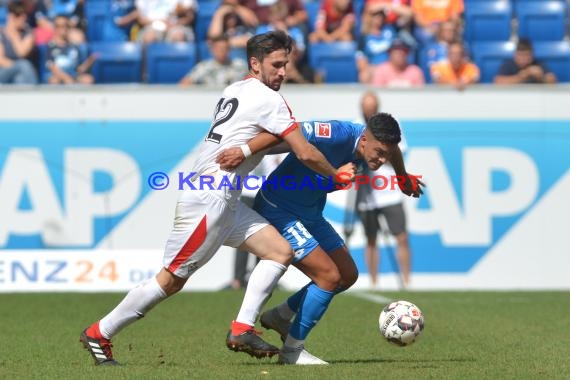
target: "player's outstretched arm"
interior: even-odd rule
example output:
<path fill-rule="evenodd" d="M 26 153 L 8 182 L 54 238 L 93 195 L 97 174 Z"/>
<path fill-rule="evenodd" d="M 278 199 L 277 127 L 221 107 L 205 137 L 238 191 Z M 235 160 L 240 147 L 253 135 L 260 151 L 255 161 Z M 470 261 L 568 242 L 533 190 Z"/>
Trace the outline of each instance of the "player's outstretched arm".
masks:
<path fill-rule="evenodd" d="M 418 176 L 407 173 L 404 162 L 402 152 L 398 146 L 394 151 L 392 155 L 389 160 L 393 167 L 397 176 L 398 180 L 398 184 L 402 192 L 408 196 L 412 196 L 416 198 L 420 197 L 423 193 L 422 187 L 425 187 L 425 185 L 421 179 L 421 176 Z"/>
<path fill-rule="evenodd" d="M 300 128 L 296 128 L 292 131 L 284 136 L 284 140 L 288 143 L 291 148 L 291 150 L 302 163 L 314 171 L 326 177 L 336 177 L 341 171 L 333 167 L 322 153 L 313 145 L 309 143 L 303 134 Z M 355 173 L 354 164 L 350 169 L 342 169 L 343 175 L 344 175 L 343 180 L 353 181 Z"/>

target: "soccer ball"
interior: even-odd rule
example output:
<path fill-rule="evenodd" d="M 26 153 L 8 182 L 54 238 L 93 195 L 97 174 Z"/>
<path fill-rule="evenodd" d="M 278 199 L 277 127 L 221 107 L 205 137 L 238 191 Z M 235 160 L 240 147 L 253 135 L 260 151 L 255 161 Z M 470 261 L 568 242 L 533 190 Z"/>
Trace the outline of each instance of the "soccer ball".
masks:
<path fill-rule="evenodd" d="M 406 346 L 415 342 L 421 334 L 424 328 L 424 316 L 420 309 L 415 305 L 407 301 L 400 300 L 388 304 L 381 312 L 379 318 L 379 326 L 381 334 L 390 342 L 399 346 Z"/>

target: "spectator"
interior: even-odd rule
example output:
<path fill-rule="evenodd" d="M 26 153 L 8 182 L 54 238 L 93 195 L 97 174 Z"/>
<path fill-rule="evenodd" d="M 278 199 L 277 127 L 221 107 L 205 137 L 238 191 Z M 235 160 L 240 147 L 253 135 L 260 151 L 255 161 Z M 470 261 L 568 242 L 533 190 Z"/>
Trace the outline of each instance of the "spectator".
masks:
<path fill-rule="evenodd" d="M 253 11 L 257 18 L 259 24 L 270 24 L 270 10 L 271 6 L 277 3 L 281 3 L 286 5 L 288 10 L 288 15 L 286 19 L 287 27 L 303 27 L 306 23 L 308 19 L 308 15 L 303 4 L 302 0 L 239 0 L 239 4 L 240 4 Z"/>
<path fill-rule="evenodd" d="M 304 54 L 304 50 L 298 49 L 296 43 L 293 43 L 292 51 L 289 55 L 289 62 L 286 67 L 286 71 L 285 82 L 291 84 L 322 83 L 322 76 L 318 73 L 308 64 Z"/>
<path fill-rule="evenodd" d="M 499 69 L 494 81 L 497 84 L 545 83 L 550 84 L 556 83 L 557 79 L 554 73 L 543 63 L 534 58 L 532 43 L 527 39 L 520 39 L 515 49 L 514 57 L 503 62 Z"/>
<path fill-rule="evenodd" d="M 363 16 L 367 14 L 373 14 L 378 11 L 382 11 L 386 14 L 385 24 L 393 27 L 398 32 L 398 38 L 403 39 L 410 47 L 417 48 L 417 43 L 412 35 L 413 21 L 413 12 L 410 4 L 411 0 L 366 0 Z"/>
<path fill-rule="evenodd" d="M 244 60 L 239 58 L 231 59 L 229 55 L 231 49 L 229 43 L 228 38 L 224 36 L 220 36 L 210 40 L 210 49 L 213 59 L 204 60 L 197 64 L 180 82 L 181 85 L 186 86 L 194 84 L 217 85 L 219 86 L 226 85 L 241 79 L 246 76 L 248 71 L 247 64 Z"/>
<path fill-rule="evenodd" d="M 449 45 L 448 52 L 448 56 L 447 60 L 435 63 L 431 68 L 431 75 L 433 83 L 442 84 L 454 85 L 458 90 L 463 90 L 468 85 L 477 83 L 480 79 L 480 70 L 475 64 L 468 61 L 463 43 L 459 42 L 454 42 Z"/>
<path fill-rule="evenodd" d="M 438 28 L 438 24 L 448 21 L 455 23 L 458 28 L 461 24 L 461 19 L 464 9 L 464 0 L 412 0 L 412 8 L 414 15 L 415 26 L 414 31 L 415 36 L 421 45 L 426 45 L 433 42 Z"/>
<path fill-rule="evenodd" d="M 309 41 L 313 43 L 321 42 L 350 41 L 354 40 L 353 31 L 356 20 L 351 0 L 321 0 L 321 6 L 318 13 L 315 25 L 315 31 L 309 35 Z"/>
<path fill-rule="evenodd" d="M 360 83 L 366 83 L 370 82 L 371 72 L 371 67 L 378 65 L 388 60 L 388 51 L 392 43 L 396 36 L 396 30 L 391 26 L 385 24 L 386 16 L 382 9 L 374 11 L 365 11 L 362 27 L 362 33 L 359 43 L 359 50 L 356 57 L 359 79 Z"/>
<path fill-rule="evenodd" d="M 192 27 L 195 17 L 195 10 L 197 6 L 195 0 L 136 0 L 136 7 L 138 11 L 138 22 L 142 27 L 139 38 L 144 44 L 154 43 L 160 41 L 177 42 L 194 41 L 194 34 Z"/>
<path fill-rule="evenodd" d="M 408 287 L 410 280 L 410 250 L 406 225 L 406 217 L 403 205 L 403 194 L 396 185 L 393 190 L 389 183 L 384 190 L 376 190 L 370 184 L 359 186 L 357 194 L 357 210 L 365 231 L 366 237 L 365 261 L 368 267 L 371 283 L 373 287 L 377 286 L 380 255 L 380 250 L 377 243 L 378 232 L 382 230 L 379 221 L 379 217 L 383 216 L 390 231 L 391 235 L 395 237 L 397 245 L 397 257 L 404 287 Z M 367 92 L 362 96 L 361 107 L 362 117 L 366 120 L 380 111 L 379 98 L 372 92 Z M 389 179 L 396 175 L 394 169 L 390 163 L 386 163 L 377 170 L 366 174 L 372 177 L 385 178 Z M 407 148 L 406 140 L 402 132 L 402 140 L 398 145 L 403 154 Z M 383 186 L 379 179 L 376 185 Z"/>
<path fill-rule="evenodd" d="M 427 66 L 429 70 L 431 67 L 434 63 L 447 60 L 448 56 L 448 46 L 453 42 L 461 40 L 456 22 L 447 21 L 437 25 L 436 40 L 434 43 L 428 45 L 428 48 L 426 53 L 427 59 Z"/>
<path fill-rule="evenodd" d="M 102 29 L 102 39 L 105 41 L 129 41 L 131 37 L 131 29 L 137 20 L 138 18 L 138 12 L 135 6 L 135 0 L 111 0 L 109 13 L 105 19 Z"/>
<path fill-rule="evenodd" d="M 208 37 L 213 38 L 217 36 L 223 35 L 228 38 L 232 48 L 245 48 L 248 39 L 254 35 L 258 22 L 256 15 L 252 10 L 238 3 L 237 0 L 225 0 L 222 4 L 216 11 L 211 21 L 208 31 Z"/>
<path fill-rule="evenodd" d="M 31 62 L 27 59 L 34 47 L 34 37 L 32 32 L 27 23 L 27 15 L 21 1 L 14 1 L 9 4 L 6 24 L 3 30 L 0 30 L 0 84 L 37 84 L 37 74 Z"/>
<path fill-rule="evenodd" d="M 69 33 L 70 25 L 68 17 L 64 16 L 57 16 L 54 21 L 54 25 L 55 29 L 54 36 L 48 46 L 48 52 L 47 67 L 50 72 L 47 80 L 49 84 L 71 84 L 75 83 L 86 84 L 94 84 L 94 78 L 87 72 L 95 60 L 95 56 L 91 56 L 81 63 L 81 52 L 79 47 L 69 41 Z"/>
<path fill-rule="evenodd" d="M 261 34 L 275 30 L 280 30 L 287 33 L 291 36 L 299 50 L 304 51 L 305 49 L 305 36 L 302 30 L 296 26 L 288 26 L 286 21 L 288 16 L 288 12 L 287 5 L 282 2 L 277 2 L 270 7 L 269 22 L 268 24 L 263 24 L 259 25 L 255 33 L 256 34 Z"/>
<path fill-rule="evenodd" d="M 390 48 L 388 61 L 373 68 L 372 73 L 372 78 L 370 84 L 383 87 L 418 87 L 425 85 L 425 79 L 422 71 L 417 65 L 408 63 L 408 56 L 410 52 L 410 47 L 401 40 L 396 39 Z"/>
<path fill-rule="evenodd" d="M 47 44 L 53 37 L 55 31 L 54 24 L 55 17 L 59 15 L 63 15 L 67 16 L 70 24 L 69 35 L 69 41 L 75 44 L 81 44 L 86 41 L 85 34 L 81 27 L 83 20 L 83 0 L 52 1 L 50 0 L 39 0 L 32 5 L 34 14 L 35 26 L 34 32 L 35 36 L 35 41 L 37 45 Z"/>

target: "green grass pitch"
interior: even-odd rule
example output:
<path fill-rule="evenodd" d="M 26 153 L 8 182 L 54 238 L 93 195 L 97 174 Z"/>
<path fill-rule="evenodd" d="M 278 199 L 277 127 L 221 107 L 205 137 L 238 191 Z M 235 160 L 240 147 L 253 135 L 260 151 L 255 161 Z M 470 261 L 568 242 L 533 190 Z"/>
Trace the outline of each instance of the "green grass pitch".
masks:
<path fill-rule="evenodd" d="M 91 358 L 78 342 L 79 332 L 90 323 L 103 315 L 122 298 L 124 294 L 0 294 L 0 379 L 309 379 L 570 379 L 570 292 L 435 292 L 381 293 L 386 298 L 408 300 L 417 304 L 425 314 L 426 326 L 422 338 L 412 346 L 402 348 L 390 345 L 379 336 L 377 319 L 383 305 L 349 295 L 337 296 L 321 322 L 313 331 L 306 344 L 310 352 L 330 362 L 331 366 L 313 367 L 279 366 L 274 359 L 257 360 L 245 354 L 228 351 L 224 343 L 227 330 L 241 303 L 242 292 L 225 291 L 212 293 L 184 293 L 167 300 L 141 320 L 120 333 L 114 340 L 114 357 L 124 365 L 120 367 L 95 367 Z M 284 300 L 289 293 L 276 291 L 268 305 Z M 263 337 L 277 345 L 280 341 L 274 332 L 265 331 Z"/>

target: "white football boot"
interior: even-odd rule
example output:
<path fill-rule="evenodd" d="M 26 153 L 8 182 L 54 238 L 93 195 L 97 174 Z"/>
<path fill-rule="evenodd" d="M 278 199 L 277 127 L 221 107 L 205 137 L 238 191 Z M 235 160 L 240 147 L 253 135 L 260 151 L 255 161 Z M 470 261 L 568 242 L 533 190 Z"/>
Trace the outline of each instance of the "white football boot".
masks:
<path fill-rule="evenodd" d="M 311 354 L 302 347 L 298 348 L 283 346 L 279 354 L 278 363 L 283 364 L 306 365 L 328 365 L 329 363 L 320 359 L 317 357 Z"/>

